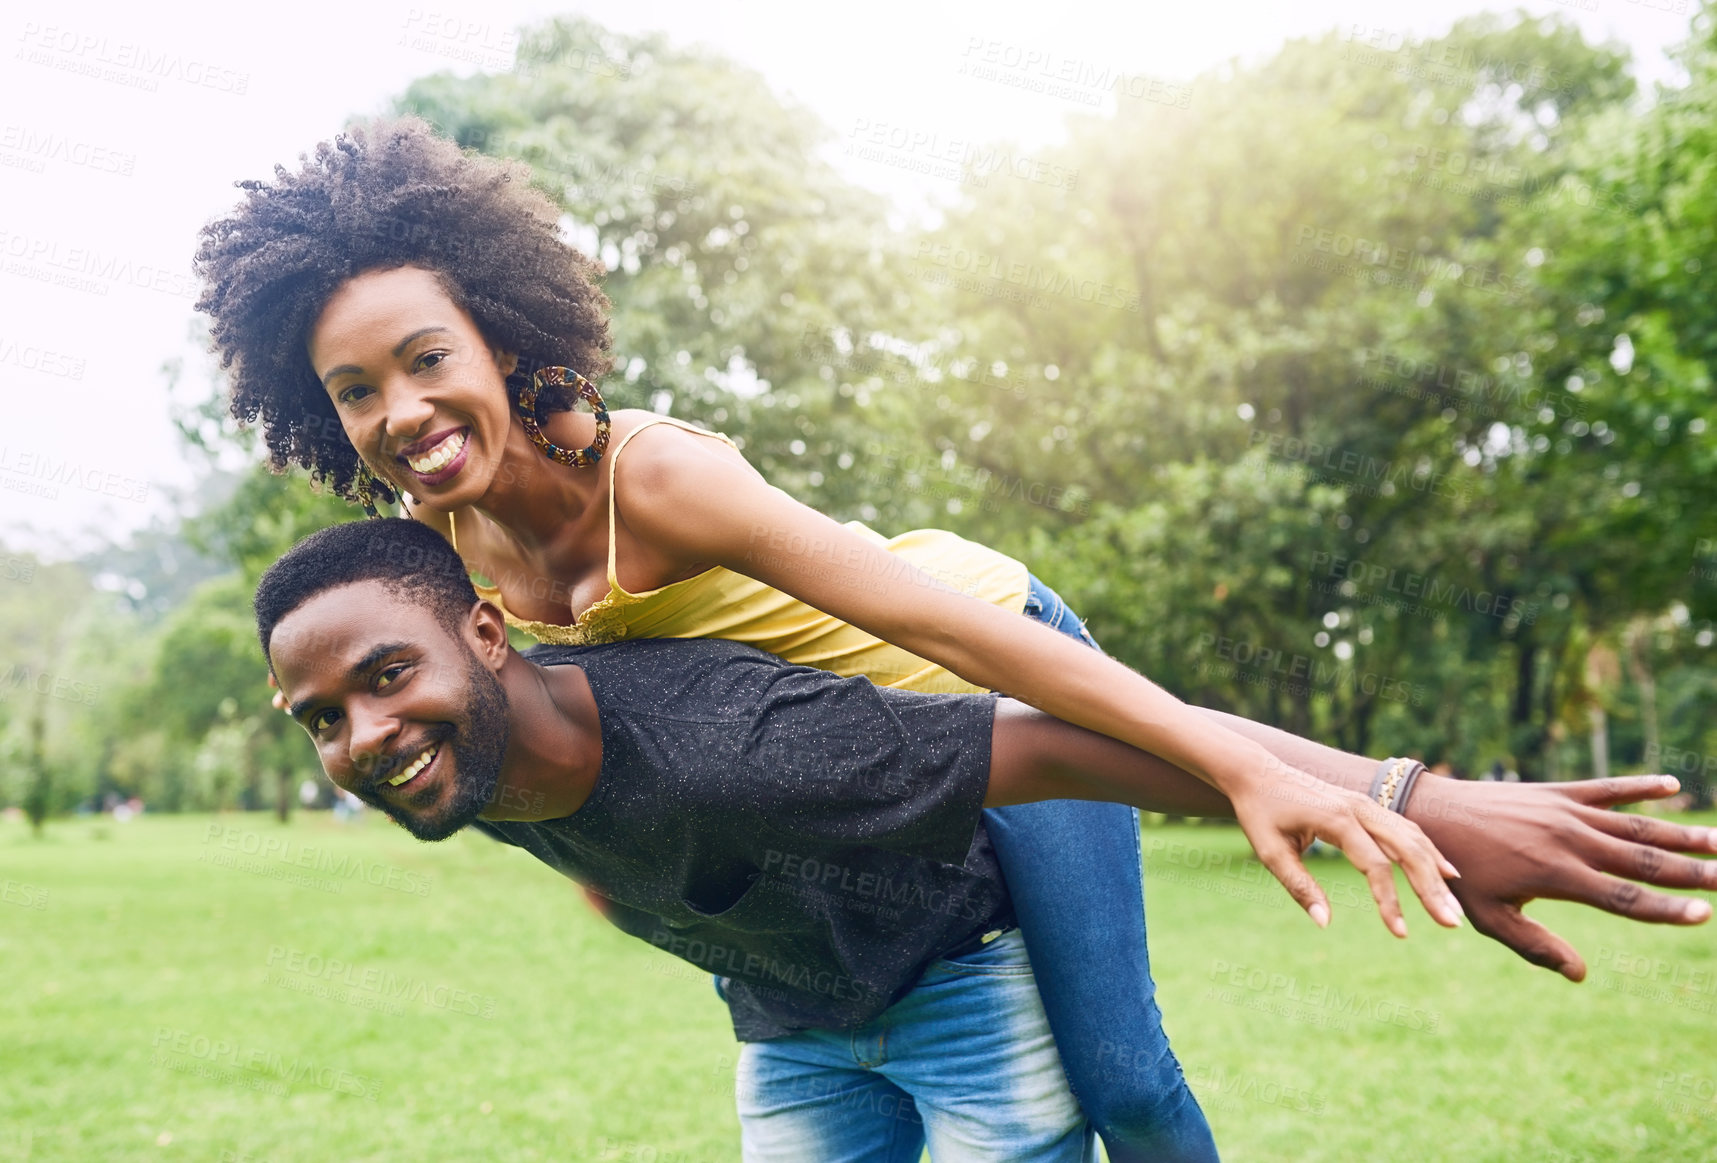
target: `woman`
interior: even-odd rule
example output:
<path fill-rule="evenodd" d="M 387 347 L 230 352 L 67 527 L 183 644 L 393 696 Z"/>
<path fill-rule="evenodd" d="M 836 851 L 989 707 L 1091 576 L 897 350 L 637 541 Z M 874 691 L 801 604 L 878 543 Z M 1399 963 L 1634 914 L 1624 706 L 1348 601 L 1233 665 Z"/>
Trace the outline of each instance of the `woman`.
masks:
<path fill-rule="evenodd" d="M 1000 689 L 1059 717 L 1151 751 L 1195 773 L 1228 795 L 1253 848 L 1321 927 L 1329 904 L 1298 858 L 1315 836 L 1340 845 L 1367 874 L 1387 926 L 1405 936 L 1390 865 L 1399 862 L 1434 918 L 1453 927 L 1461 911 L 1440 877 L 1454 872 L 1414 824 L 1275 762 L 1258 744 L 1213 725 L 1140 676 L 1103 656 L 1062 603 L 1019 563 L 943 531 L 916 531 L 888 541 L 856 522 L 841 526 L 768 485 L 725 437 L 642 411 L 607 412 L 590 381 L 608 370 L 606 308 L 592 265 L 557 238 L 555 208 L 527 187 L 520 169 L 464 154 L 416 120 L 360 128 L 272 183 L 240 183 L 250 194 L 234 214 L 207 227 L 197 258 L 216 345 L 233 374 L 233 412 L 241 422 L 261 421 L 276 466 L 295 461 L 351 499 L 404 495 L 406 512 L 446 534 L 515 625 L 547 642 L 591 642 L 643 636 L 718 636 L 750 642 L 790 660 L 919 690 Z M 1214 1159 L 1209 1131 L 1162 1033 L 1146 959 L 1136 813 L 1110 805 L 1059 802 L 1002 809 L 987 817 L 1069 1079 L 1115 1159 Z M 592 403 L 593 413 L 572 411 L 569 387 Z"/>

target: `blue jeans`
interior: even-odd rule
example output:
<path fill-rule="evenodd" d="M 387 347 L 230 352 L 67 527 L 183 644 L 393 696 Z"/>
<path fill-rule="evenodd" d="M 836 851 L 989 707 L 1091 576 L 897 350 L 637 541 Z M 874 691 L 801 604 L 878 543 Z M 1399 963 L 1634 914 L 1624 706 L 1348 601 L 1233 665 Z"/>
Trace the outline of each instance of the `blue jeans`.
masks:
<path fill-rule="evenodd" d="M 1036 976 L 1039 992 L 1073 1091 L 1101 1137 L 1113 1163 L 1213 1163 L 1219 1158 L 1209 1126 L 1169 1045 L 1148 968 L 1138 812 L 1123 805 L 1077 801 L 1050 801 L 986 810 L 984 820 L 1004 873 Z M 1058 595 L 1033 575 L 1024 613 L 1097 649 L 1096 643 Z"/>
<path fill-rule="evenodd" d="M 843 1031 L 807 1030 L 784 1039 L 743 1044 L 735 1079 L 745 1163 L 917 1163 L 926 1144 L 935 1163 L 1092 1163 L 1096 1141 L 1085 1115 L 1070 1093 L 1019 930 L 1011 930 L 970 952 L 933 962 L 908 994 L 862 1028 Z"/>

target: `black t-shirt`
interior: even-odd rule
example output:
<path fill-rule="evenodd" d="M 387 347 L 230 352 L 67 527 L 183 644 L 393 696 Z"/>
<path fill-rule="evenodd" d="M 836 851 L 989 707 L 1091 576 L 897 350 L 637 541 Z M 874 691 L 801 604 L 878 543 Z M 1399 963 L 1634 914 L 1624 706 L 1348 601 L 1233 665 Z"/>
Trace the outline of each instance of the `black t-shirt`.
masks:
<path fill-rule="evenodd" d="M 585 648 L 538 646 L 525 656 L 541 665 L 577 664 L 584 670 L 598 707 L 604 753 L 598 780 L 588 800 L 570 817 L 540 822 L 476 822 L 477 828 L 523 849 L 612 901 L 610 920 L 622 929 L 722 978 L 738 1039 L 760 1042 L 806 1028 L 849 1029 L 870 1020 L 910 989 L 929 962 L 986 930 L 1012 923 L 1009 898 L 980 816 L 988 781 L 995 696 L 909 693 L 788 663 L 747 645 L 716 639 L 649 639 Z"/>

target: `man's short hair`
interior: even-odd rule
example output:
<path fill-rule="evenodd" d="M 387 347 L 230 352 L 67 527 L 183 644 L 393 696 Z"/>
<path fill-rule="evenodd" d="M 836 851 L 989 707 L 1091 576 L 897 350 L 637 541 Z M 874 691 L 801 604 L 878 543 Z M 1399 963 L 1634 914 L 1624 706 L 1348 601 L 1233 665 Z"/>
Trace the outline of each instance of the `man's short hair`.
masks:
<path fill-rule="evenodd" d="M 392 592 L 427 606 L 450 633 L 457 633 L 478 598 L 464 564 L 443 536 L 423 523 L 403 518 L 382 518 L 339 524 L 316 532 L 297 543 L 263 574 L 253 599 L 259 637 L 266 657 L 277 624 L 302 604 L 328 590 L 357 582 L 380 581 Z"/>

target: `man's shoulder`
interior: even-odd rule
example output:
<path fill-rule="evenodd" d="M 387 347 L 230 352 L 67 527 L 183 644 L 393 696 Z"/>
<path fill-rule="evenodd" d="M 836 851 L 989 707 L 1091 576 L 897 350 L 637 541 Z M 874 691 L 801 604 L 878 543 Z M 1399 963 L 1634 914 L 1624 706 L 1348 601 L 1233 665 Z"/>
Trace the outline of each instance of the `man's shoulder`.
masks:
<path fill-rule="evenodd" d="M 732 720 L 754 715 L 763 695 L 784 670 L 802 669 L 747 644 L 721 639 L 631 639 L 615 643 L 583 647 L 538 646 L 525 653 L 525 657 L 541 666 L 576 665 L 585 672 L 601 712 L 652 713 L 681 718 Z"/>
<path fill-rule="evenodd" d="M 638 638 L 604 644 L 576 646 L 540 644 L 526 650 L 522 656 L 538 665 L 547 666 L 572 664 L 588 669 L 595 667 L 610 671 L 685 665 L 718 665 L 727 661 L 777 668 L 792 665 L 777 657 L 746 643 L 716 638 Z"/>
<path fill-rule="evenodd" d="M 509 844 L 517 845 L 515 841 L 504 831 L 491 822 L 479 816 L 471 821 L 468 827 L 495 840 Z"/>

